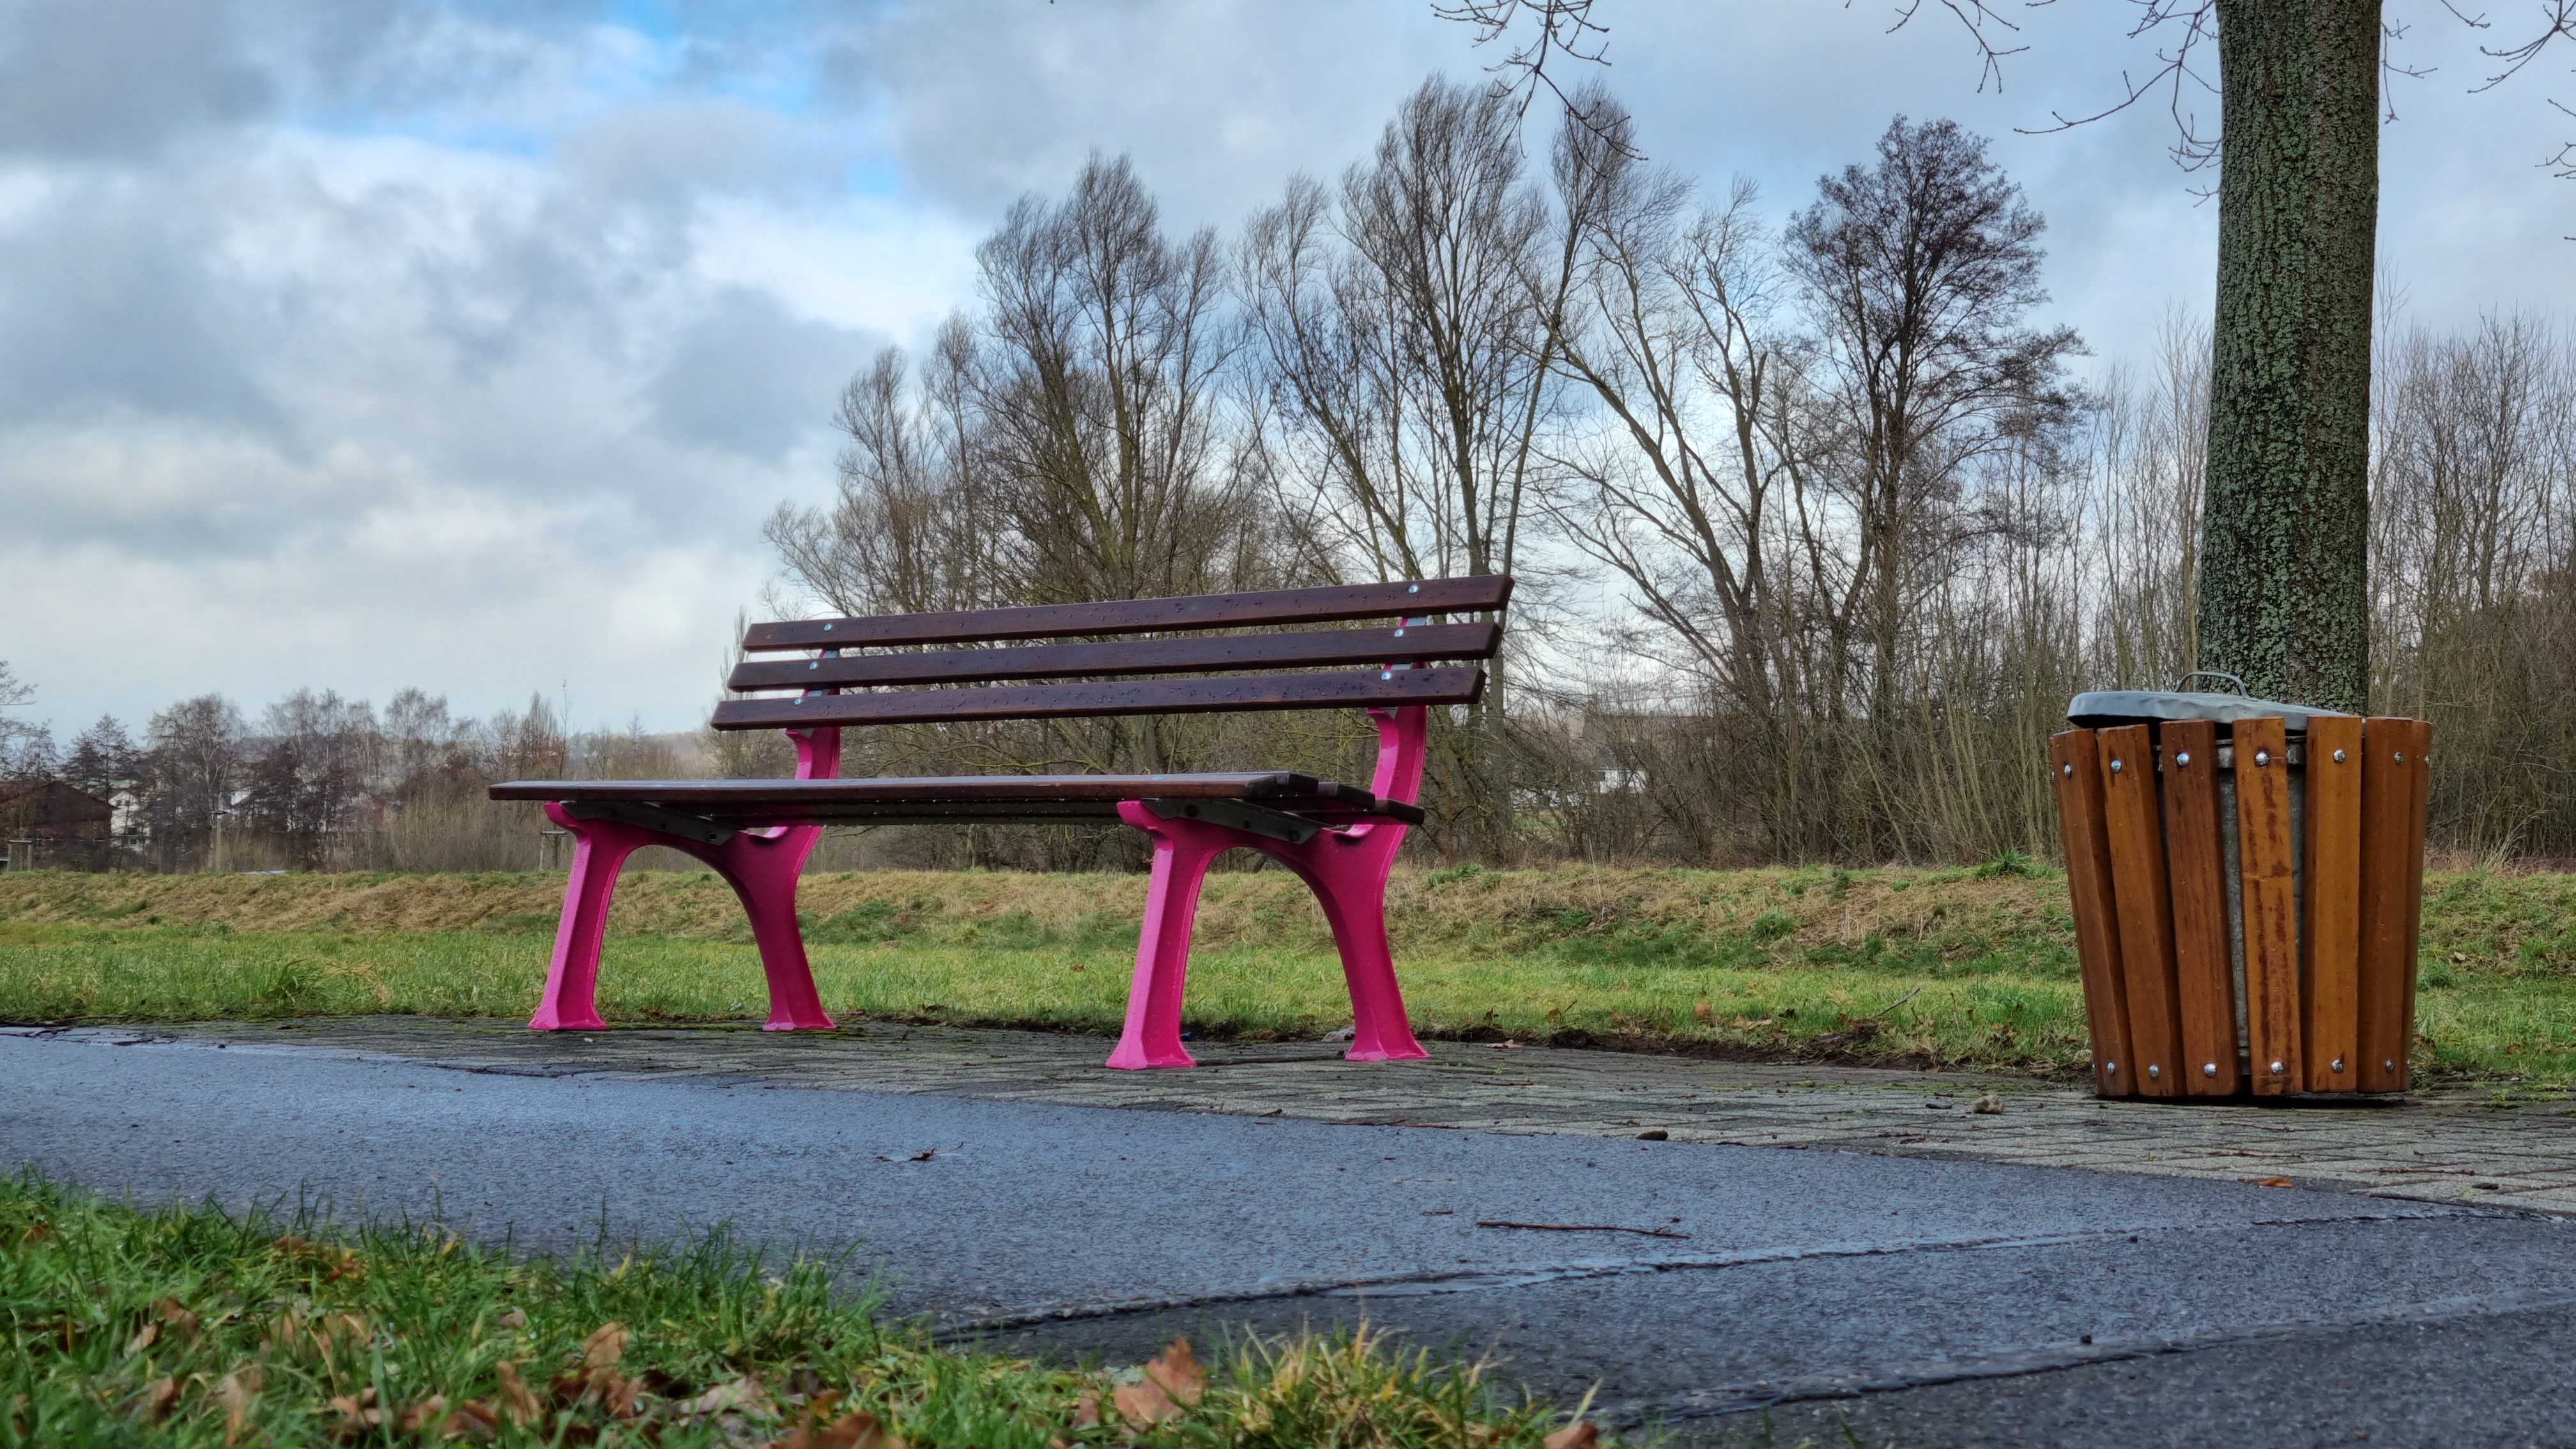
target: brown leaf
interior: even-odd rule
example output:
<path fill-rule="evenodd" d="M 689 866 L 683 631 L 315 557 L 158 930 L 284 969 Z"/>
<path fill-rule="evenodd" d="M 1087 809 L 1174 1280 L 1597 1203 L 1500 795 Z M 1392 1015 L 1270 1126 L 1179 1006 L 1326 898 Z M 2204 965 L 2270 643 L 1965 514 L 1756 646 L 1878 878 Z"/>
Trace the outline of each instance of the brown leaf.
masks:
<path fill-rule="evenodd" d="M 1187 1338 L 1178 1338 L 1155 1360 L 1145 1365 L 1143 1371 L 1147 1379 L 1156 1382 L 1175 1401 L 1184 1406 L 1194 1405 L 1204 1393 L 1208 1377 L 1206 1370 L 1197 1362 Z"/>
<path fill-rule="evenodd" d="M 215 1389 L 215 1399 L 224 1411 L 224 1443 L 228 1446 L 238 1444 L 250 1428 L 251 1407 L 260 1385 L 260 1375 L 256 1366 L 248 1366 L 223 1376 Z"/>
<path fill-rule="evenodd" d="M 629 1418 L 635 1415 L 642 1384 L 640 1380 L 627 1378 L 610 1369 L 600 1369 L 593 1372 L 592 1385 L 605 1409 L 614 1418 Z"/>
<path fill-rule="evenodd" d="M 165 1298 L 159 1301 L 157 1307 L 162 1319 L 175 1335 L 192 1340 L 197 1336 L 200 1326 L 199 1317 L 185 1308 L 174 1298 Z"/>
<path fill-rule="evenodd" d="M 2254 1185 L 2265 1187 L 2280 1188 L 2290 1188 L 2296 1186 L 2290 1178 L 2274 1176 L 2255 1180 Z"/>
<path fill-rule="evenodd" d="M 1695 1002 L 1692 1010 L 1694 1018 L 1703 1025 L 1715 1025 L 1715 1012 L 1709 1000 L 1702 999 Z"/>
<path fill-rule="evenodd" d="M 329 1405 L 342 1416 L 337 1431 L 342 1438 L 366 1437 L 366 1431 L 383 1423 L 382 1411 L 377 1405 L 377 1391 L 370 1385 L 355 1395 L 336 1396 L 329 1400 Z"/>
<path fill-rule="evenodd" d="M 1185 1338 L 1177 1338 L 1159 1357 L 1143 1366 L 1143 1382 L 1116 1387 L 1111 1399 L 1121 1416 L 1136 1427 L 1145 1427 L 1179 1415 L 1186 1406 L 1196 1403 L 1203 1393 L 1208 1379 Z"/>
<path fill-rule="evenodd" d="M 773 1418 L 778 1416 L 775 1406 L 756 1377 L 747 1375 L 732 1382 L 716 1386 L 679 1406 L 683 1414 L 696 1417 L 707 1417 L 736 1411 L 754 1417 Z"/>
<path fill-rule="evenodd" d="M 446 1414 L 446 1401 L 444 1395 L 434 1395 L 402 1411 L 397 1421 L 397 1432 L 407 1436 L 416 1434 L 424 1425 L 443 1421 Z"/>
<path fill-rule="evenodd" d="M 495 1374 L 499 1384 L 502 1407 L 511 1423 L 522 1426 L 532 1423 L 542 1416 L 543 1406 L 521 1377 L 515 1363 L 503 1361 L 495 1364 Z"/>
<path fill-rule="evenodd" d="M 149 1348 L 158 1339 L 159 1327 L 157 1323 L 147 1322 L 133 1336 L 124 1347 L 124 1353 L 129 1356 L 138 1354 Z"/>
<path fill-rule="evenodd" d="M 1078 1397 L 1073 1418 L 1073 1425 L 1078 1428 L 1093 1427 L 1101 1422 L 1101 1397 L 1098 1389 L 1087 1389 Z"/>
<path fill-rule="evenodd" d="M 1976 1099 L 1970 1110 L 1977 1114 L 2001 1114 L 2004 1109 L 2002 1098 L 1998 1095 L 1989 1093 Z"/>
<path fill-rule="evenodd" d="M 479 1442 L 488 1442 L 498 1437 L 502 1420 L 501 1412 L 488 1400 L 466 1401 L 448 1414 L 439 1431 L 443 1438 L 469 1438 Z"/>
<path fill-rule="evenodd" d="M 512 1308 L 496 1316 L 492 1321 L 494 1327 L 502 1329 L 515 1330 L 525 1326 L 528 1318 L 522 1309 Z"/>
<path fill-rule="evenodd" d="M 584 1342 L 582 1363 L 585 1368 L 596 1370 L 613 1366 L 621 1360 L 629 1335 L 629 1330 L 621 1323 L 611 1322 L 600 1327 Z"/>
<path fill-rule="evenodd" d="M 1545 1449 L 1595 1449 L 1599 1442 L 1598 1430 L 1588 1421 L 1579 1420 L 1548 1435 L 1542 1442 Z"/>
<path fill-rule="evenodd" d="M 144 1387 L 137 1404 L 137 1411 L 146 1422 L 156 1423 L 174 1407 L 182 1394 L 182 1385 L 176 1378 L 164 1376 L 151 1382 Z"/>
<path fill-rule="evenodd" d="M 821 1423 L 821 1413 L 814 1414 L 783 1438 L 772 1442 L 771 1449 L 905 1449 L 904 1441 L 890 1433 L 872 1414 L 855 1412 L 829 1424 Z"/>
<path fill-rule="evenodd" d="M 348 1281 L 356 1282 L 364 1279 L 368 1270 L 355 1250 L 340 1246 L 316 1242 L 288 1234 L 274 1240 L 273 1246 L 276 1250 L 301 1263 L 322 1269 L 324 1282 Z"/>

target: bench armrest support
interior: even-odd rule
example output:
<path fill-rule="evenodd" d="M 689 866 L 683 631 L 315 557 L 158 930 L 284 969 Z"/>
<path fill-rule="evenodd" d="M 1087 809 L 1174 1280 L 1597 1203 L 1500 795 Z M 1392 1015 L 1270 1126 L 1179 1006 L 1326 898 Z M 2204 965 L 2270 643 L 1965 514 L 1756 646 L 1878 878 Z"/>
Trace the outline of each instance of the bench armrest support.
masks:
<path fill-rule="evenodd" d="M 1417 805 L 1427 756 L 1428 707 L 1408 705 L 1390 709 L 1371 709 L 1367 712 L 1376 723 L 1380 737 L 1380 754 L 1372 782 L 1372 793 L 1381 799 Z"/>
<path fill-rule="evenodd" d="M 796 780 L 836 779 L 841 750 L 841 729 L 835 725 L 786 730 L 797 752 Z"/>

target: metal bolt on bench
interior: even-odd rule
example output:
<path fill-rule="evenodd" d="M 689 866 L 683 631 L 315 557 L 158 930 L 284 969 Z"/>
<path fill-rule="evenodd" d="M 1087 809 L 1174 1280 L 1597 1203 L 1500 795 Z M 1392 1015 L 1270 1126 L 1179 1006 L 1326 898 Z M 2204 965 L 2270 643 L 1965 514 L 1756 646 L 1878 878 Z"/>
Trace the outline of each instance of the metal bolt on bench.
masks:
<path fill-rule="evenodd" d="M 2407 1088 L 2421 903 L 2430 725 L 2417 719 L 2354 716 L 2246 697 L 2240 694 L 2126 691 L 2078 694 L 2068 712 L 2074 728 L 2051 738 L 2051 754 L 2098 1092 L 2104 1097 L 2225 1098 L 2323 1092 L 2397 1092 Z M 2164 1071 L 2165 1064 L 2195 1061 L 2200 1072 Z M 2378 1071 L 2346 1071 L 2352 1061 L 2381 1063 Z"/>
<path fill-rule="evenodd" d="M 595 988 L 609 902 L 622 861 L 641 845 L 666 845 L 702 859 L 729 880 L 744 903 L 770 986 L 769 1030 L 831 1028 L 811 975 L 795 913 L 796 878 L 826 822 L 1121 821 L 1154 840 L 1152 875 L 1124 1032 L 1107 1065 L 1122 1068 L 1193 1066 L 1179 1029 L 1191 931 L 1205 870 L 1223 850 L 1247 846 L 1277 859 L 1315 890 L 1343 961 L 1355 1019 L 1349 1060 L 1426 1057 L 1409 1028 L 1384 925 L 1384 886 L 1407 827 L 1418 824 L 1430 706 L 1473 703 L 1485 683 L 1481 667 L 1431 667 L 1431 660 L 1486 660 L 1498 652 L 1512 578 L 1487 576 L 1206 596 L 755 624 L 743 640 L 746 654 L 814 651 L 812 657 L 744 662 L 727 681 L 737 693 L 793 692 L 724 702 L 710 721 L 715 729 L 785 728 L 798 750 L 791 780 L 512 782 L 492 787 L 492 798 L 533 800 L 576 841 L 566 900 L 534 1029 L 600 1029 Z M 858 725 L 1360 707 L 1376 722 L 1381 750 L 1366 790 L 1293 772 L 837 779 L 842 727 Z M 1396 625 L 1222 635 L 1197 631 L 1392 619 Z M 1357 671 L 1235 674 L 1340 665 Z M 941 649 L 1060 638 L 1082 642 Z M 1434 624 L 1435 617 L 1479 614 L 1483 620 Z"/>

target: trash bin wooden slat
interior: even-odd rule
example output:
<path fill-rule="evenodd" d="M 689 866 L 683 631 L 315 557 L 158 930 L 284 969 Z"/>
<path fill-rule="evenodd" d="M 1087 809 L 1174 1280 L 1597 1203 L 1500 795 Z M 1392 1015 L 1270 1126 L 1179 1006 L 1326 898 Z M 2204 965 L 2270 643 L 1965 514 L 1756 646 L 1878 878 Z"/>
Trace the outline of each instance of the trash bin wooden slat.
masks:
<path fill-rule="evenodd" d="M 2146 725 L 2102 729 L 2097 736 L 2104 775 L 2105 814 L 2131 1046 L 2136 1056 L 2131 1086 L 2145 1097 L 2169 1097 L 2182 1095 L 2178 1064 L 2180 1039 L 2170 903 L 2151 729 Z"/>
<path fill-rule="evenodd" d="M 2129 1078 L 2134 1075 L 2110 874 L 2111 868 L 2102 803 L 2099 755 L 2092 730 L 2072 729 L 2050 737 L 2051 776 L 2056 788 L 2082 988 L 2094 1047 L 2092 1066 L 2099 1095 L 2134 1096 Z"/>
<path fill-rule="evenodd" d="M 2425 726 L 2417 720 L 2374 717 L 2365 722 L 2364 811 L 2356 1055 L 2346 1090 L 2398 1091 L 2406 1085 L 2409 1051 L 2410 1003 L 2420 911 Z"/>
<path fill-rule="evenodd" d="M 2219 819 L 2215 723 L 2201 720 L 2172 722 L 2162 727 L 2160 745 L 2167 874 L 2171 891 L 2183 1090 L 2191 1096 L 2233 1096 L 2239 1087 L 2236 1021 L 2227 901 L 2223 873 L 2223 838 Z"/>
<path fill-rule="evenodd" d="M 2259 1095 L 2290 1095 L 2302 1089 L 2305 1046 L 2299 948 L 2297 873 L 2288 772 L 2243 768 L 2253 754 L 2268 750 L 2286 754 L 2286 737 L 2279 719 L 2237 721 L 2231 754 L 2235 764 L 2240 890 L 2247 999 L 2248 1051 L 2254 1090 Z"/>
<path fill-rule="evenodd" d="M 2312 718 L 2306 764 L 2308 915 L 2305 945 L 2307 1054 L 2304 1089 L 2313 1092 L 2352 1091 L 2359 1080 L 2350 1069 L 2359 1052 L 2359 961 L 2361 934 L 2363 812 L 2367 786 L 2363 764 L 2363 721 L 2357 717 Z"/>

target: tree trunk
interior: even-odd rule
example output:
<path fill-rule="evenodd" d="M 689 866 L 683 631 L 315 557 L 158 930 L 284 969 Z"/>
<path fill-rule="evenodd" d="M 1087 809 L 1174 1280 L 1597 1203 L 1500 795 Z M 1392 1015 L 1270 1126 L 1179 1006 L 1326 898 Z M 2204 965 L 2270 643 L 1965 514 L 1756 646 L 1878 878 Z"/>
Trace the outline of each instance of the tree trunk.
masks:
<path fill-rule="evenodd" d="M 2377 185 L 2380 0 L 2218 0 L 2223 118 L 2219 249 L 2207 493 L 2198 616 L 2199 665 L 2240 675 L 2256 695 L 2347 710 L 2364 708 L 2368 684 L 2367 539 L 2371 332 Z"/>

